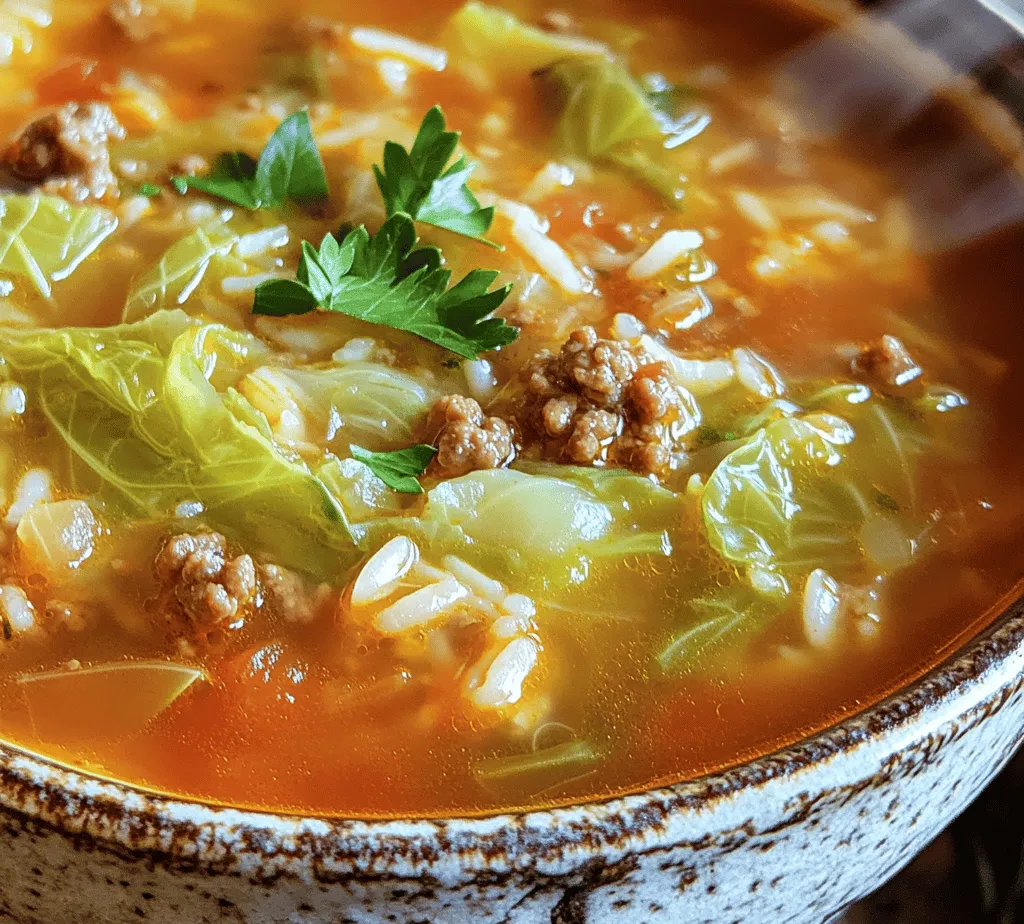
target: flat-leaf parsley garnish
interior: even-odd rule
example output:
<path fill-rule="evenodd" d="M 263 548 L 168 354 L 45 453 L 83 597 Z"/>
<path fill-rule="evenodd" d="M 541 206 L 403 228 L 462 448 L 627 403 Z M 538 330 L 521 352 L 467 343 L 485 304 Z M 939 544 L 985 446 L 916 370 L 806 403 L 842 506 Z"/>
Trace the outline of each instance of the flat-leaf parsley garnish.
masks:
<path fill-rule="evenodd" d="M 491 289 L 498 271 L 474 269 L 448 289 L 451 273 L 442 267 L 440 250 L 430 247 L 416 248 L 417 236 L 411 217 L 401 212 L 390 217 L 372 237 L 363 225 L 348 232 L 340 243 L 332 233 L 325 236 L 318 249 L 305 241 L 295 279 L 276 279 L 263 282 L 255 289 L 254 314 L 284 316 L 320 310 L 335 311 L 373 323 L 413 333 L 467 359 L 476 359 L 480 353 L 514 342 L 519 330 L 491 314 L 509 294 L 511 285 Z"/>
<path fill-rule="evenodd" d="M 192 188 L 248 209 L 264 209 L 276 207 L 288 200 L 304 205 L 324 200 L 328 195 L 328 186 L 323 164 L 314 140 L 308 113 L 302 110 L 286 118 L 274 131 L 257 161 L 244 152 L 229 152 L 220 154 L 209 174 L 195 176 L 174 176 L 171 182 L 181 194 Z"/>
<path fill-rule="evenodd" d="M 437 451 L 435 447 L 421 443 L 398 451 L 373 452 L 354 444 L 349 447 L 353 457 L 367 465 L 373 473 L 394 490 L 405 493 L 419 494 L 424 493 L 418 479 L 426 470 Z"/>
<path fill-rule="evenodd" d="M 494 207 L 482 208 L 466 182 L 475 166 L 462 157 L 447 166 L 458 145 L 460 133 L 447 130 L 444 116 L 440 106 L 434 106 L 425 115 L 410 151 L 394 141 L 386 141 L 383 154 L 383 168 L 375 165 L 374 170 L 388 216 L 403 213 L 416 220 L 472 238 L 493 247 L 501 248 L 484 237 L 493 220 Z"/>

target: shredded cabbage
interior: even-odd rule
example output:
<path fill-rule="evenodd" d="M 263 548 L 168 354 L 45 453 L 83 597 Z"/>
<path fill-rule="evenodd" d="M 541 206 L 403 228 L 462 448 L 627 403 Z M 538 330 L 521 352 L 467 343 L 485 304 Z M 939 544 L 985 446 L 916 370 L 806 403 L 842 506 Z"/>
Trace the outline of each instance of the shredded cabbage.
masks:
<path fill-rule="evenodd" d="M 582 38 L 549 32 L 524 23 L 505 10 L 472 0 L 459 9 L 452 17 L 446 31 L 446 44 L 455 62 L 462 64 L 469 62 L 491 73 L 527 75 L 564 57 L 582 54 L 600 54 L 609 50 L 603 44 Z"/>
<path fill-rule="evenodd" d="M 565 154 L 614 164 L 650 186 L 671 202 L 679 203 L 683 195 L 683 176 L 668 145 L 665 120 L 652 101 L 620 60 L 591 55 L 566 58 L 556 62 L 541 75 L 546 82 L 554 87 L 561 99 L 562 107 L 556 130 L 556 146 Z"/>
<path fill-rule="evenodd" d="M 330 448 L 335 452 L 346 451 L 352 442 L 372 451 L 396 450 L 416 441 L 414 431 L 438 396 L 434 390 L 409 374 L 382 364 L 366 361 L 344 361 L 327 366 L 290 369 L 262 367 L 248 377 L 245 385 L 284 392 L 287 399 L 294 401 L 307 422 L 307 439 Z"/>
<path fill-rule="evenodd" d="M 322 481 L 298 458 L 287 456 L 269 437 L 265 419 L 231 386 L 246 371 L 266 357 L 266 348 L 253 336 L 217 325 L 196 325 L 182 311 L 166 311 L 138 323 L 99 329 L 73 328 L 27 332 L 0 330 L 0 353 L 68 447 L 81 474 L 88 474 L 94 492 L 107 502 L 136 516 L 166 519 L 182 501 L 197 501 L 203 506 L 202 521 L 255 551 L 269 555 L 275 562 L 326 579 L 344 571 L 359 555 L 338 503 Z"/>
<path fill-rule="evenodd" d="M 859 560 L 858 532 L 864 520 L 864 510 L 857 492 L 848 487 L 849 467 L 839 470 L 844 461 L 842 447 L 830 441 L 828 433 L 799 418 L 783 418 L 767 425 L 748 442 L 733 450 L 714 470 L 701 497 L 704 520 L 710 542 L 723 557 L 738 564 L 785 572 L 850 566 Z"/>
<path fill-rule="evenodd" d="M 49 299 L 53 284 L 68 277 L 117 227 L 118 219 L 108 210 L 96 207 L 71 204 L 56 196 L 7 194 L 0 197 L 0 272 L 26 277 L 40 294 Z"/>
<path fill-rule="evenodd" d="M 239 237 L 222 221 L 215 221 L 203 228 L 199 228 L 172 244 L 157 263 L 140 278 L 128 296 L 122 315 L 122 320 L 128 323 L 138 320 L 159 309 L 182 306 L 196 290 L 213 261 L 228 257 Z"/>

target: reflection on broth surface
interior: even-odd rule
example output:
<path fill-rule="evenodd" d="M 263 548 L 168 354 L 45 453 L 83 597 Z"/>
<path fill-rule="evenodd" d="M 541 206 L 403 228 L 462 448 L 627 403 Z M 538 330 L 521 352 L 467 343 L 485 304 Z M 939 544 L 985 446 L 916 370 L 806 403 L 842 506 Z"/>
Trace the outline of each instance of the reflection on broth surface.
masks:
<path fill-rule="evenodd" d="M 286 13 L 242 0 L 159 0 L 148 6 L 38 0 L 0 8 L 0 28 L 10 36 L 0 127 L 9 134 L 0 233 L 4 529 L 0 605 L 4 631 L 0 733 L 29 748 L 140 785 L 224 802 L 349 815 L 469 813 L 595 797 L 707 772 L 786 743 L 864 706 L 926 668 L 981 626 L 1024 574 L 1020 233 L 1012 229 L 924 259 L 914 248 L 914 216 L 881 156 L 812 137 L 772 89 L 775 61 L 811 33 L 810 24 L 768 5 L 667 3 L 531 5 L 392 4 L 354 20 L 332 2 L 298 2 Z"/>

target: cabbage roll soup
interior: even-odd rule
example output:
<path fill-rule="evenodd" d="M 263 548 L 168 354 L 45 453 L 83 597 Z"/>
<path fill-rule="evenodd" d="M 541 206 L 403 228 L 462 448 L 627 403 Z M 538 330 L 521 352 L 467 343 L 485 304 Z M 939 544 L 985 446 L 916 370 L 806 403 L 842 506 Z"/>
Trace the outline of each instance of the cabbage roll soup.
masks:
<path fill-rule="evenodd" d="M 811 34 L 813 23 L 768 4 L 566 2 L 563 6 L 395 2 L 357 8 L 321 0 L 279 5 L 236 0 L 2 0 L 0 263 L 0 622 L 0 737 L 86 771 L 163 792 L 233 805 L 348 816 L 472 814 L 598 798 L 701 775 L 790 743 L 866 706 L 936 663 L 984 625 L 1024 574 L 1020 238 L 1007 231 L 946 251 L 919 247 L 914 207 L 881 159 L 813 133 L 773 79 L 781 59 Z"/>

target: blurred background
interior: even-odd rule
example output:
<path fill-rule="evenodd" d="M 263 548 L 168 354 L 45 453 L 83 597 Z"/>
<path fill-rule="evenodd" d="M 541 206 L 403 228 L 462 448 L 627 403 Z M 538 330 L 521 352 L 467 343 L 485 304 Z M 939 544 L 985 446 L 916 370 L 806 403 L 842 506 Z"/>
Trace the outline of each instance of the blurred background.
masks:
<path fill-rule="evenodd" d="M 1016 924 L 1024 921 L 1024 754 L 1023 750 L 954 824 L 930 845 L 917 859 L 886 886 L 848 912 L 839 924 Z"/>

